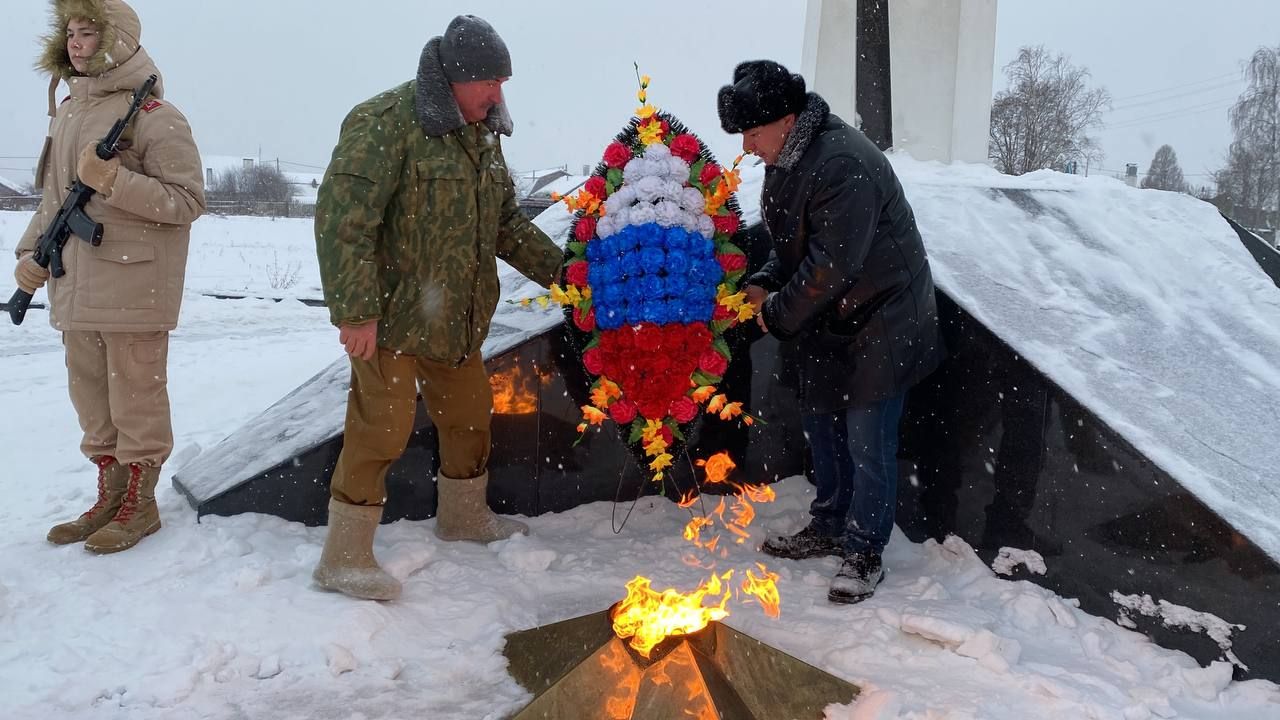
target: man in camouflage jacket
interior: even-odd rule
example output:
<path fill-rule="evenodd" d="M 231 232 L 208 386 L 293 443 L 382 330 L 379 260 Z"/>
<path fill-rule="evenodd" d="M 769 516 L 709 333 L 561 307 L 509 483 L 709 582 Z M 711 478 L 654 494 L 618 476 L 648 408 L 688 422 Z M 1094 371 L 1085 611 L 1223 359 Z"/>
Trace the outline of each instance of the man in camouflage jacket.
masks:
<path fill-rule="evenodd" d="M 480 352 L 499 298 L 498 257 L 544 286 L 554 281 L 563 252 L 519 211 L 498 136 L 513 130 L 500 87 L 512 75 L 508 48 L 489 24 L 475 16 L 459 16 L 424 48 L 416 78 L 356 106 L 346 118 L 318 197 L 315 230 L 326 303 L 353 365 L 344 444 L 332 478 L 328 536 L 314 578 L 320 587 L 368 599 L 395 599 L 401 584 L 378 566 L 371 545 L 385 503 L 385 474 L 404 450 L 411 433 L 419 390 L 437 429 L 441 455 L 436 532 L 442 539 L 488 542 L 528 531 L 524 524 L 494 515 L 486 504 L 492 394 Z"/>

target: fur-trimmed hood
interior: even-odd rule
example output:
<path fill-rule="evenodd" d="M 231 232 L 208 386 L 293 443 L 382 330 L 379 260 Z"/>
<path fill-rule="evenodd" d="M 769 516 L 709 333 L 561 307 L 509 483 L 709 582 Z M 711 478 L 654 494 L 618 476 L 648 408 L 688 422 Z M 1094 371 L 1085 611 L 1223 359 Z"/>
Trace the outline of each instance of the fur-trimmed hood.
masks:
<path fill-rule="evenodd" d="M 433 37 L 422 50 L 417 76 L 415 106 L 418 121 L 426 135 L 430 137 L 444 136 L 466 125 L 442 66 L 439 52 L 442 37 Z M 490 110 L 484 122 L 495 133 L 510 136 L 513 131 L 513 123 L 504 100 Z"/>
<path fill-rule="evenodd" d="M 51 118 L 56 112 L 56 92 L 59 82 L 64 80 L 71 86 L 72 96 L 100 96 L 124 90 L 134 90 L 148 75 L 155 74 L 159 78 L 150 95 L 156 98 L 164 97 L 163 81 L 151 58 L 140 45 L 141 23 L 135 11 L 123 0 L 51 0 L 50 32 L 42 38 L 43 50 L 36 64 L 37 68 L 51 75 L 48 93 L 48 113 Z M 82 75 L 73 68 L 66 47 L 66 26 L 72 18 L 82 18 L 94 22 L 100 33 L 99 50 L 89 59 L 89 71 Z"/>
<path fill-rule="evenodd" d="M 89 59 L 89 70 L 85 75 L 96 78 L 128 61 L 141 47 L 141 23 L 135 11 L 124 0 L 52 0 L 48 34 L 42 38 L 43 50 L 37 62 L 37 68 L 58 78 L 66 79 L 80 74 L 73 67 L 66 49 L 66 27 L 72 18 L 84 19 L 96 25 L 100 34 L 99 50 Z"/>

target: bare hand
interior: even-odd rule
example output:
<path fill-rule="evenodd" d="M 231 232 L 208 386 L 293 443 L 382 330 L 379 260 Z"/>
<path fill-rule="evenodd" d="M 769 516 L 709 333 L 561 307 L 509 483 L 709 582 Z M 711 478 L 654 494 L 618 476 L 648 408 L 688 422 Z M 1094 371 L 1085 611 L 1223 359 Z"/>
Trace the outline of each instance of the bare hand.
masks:
<path fill-rule="evenodd" d="M 758 325 L 763 332 L 768 333 L 768 329 L 764 320 L 762 307 L 769 294 L 764 288 L 756 285 L 748 285 L 744 290 L 746 294 L 747 301 L 751 306 L 755 313 L 755 318 Z"/>
<path fill-rule="evenodd" d="M 362 360 L 369 361 L 375 357 L 377 350 L 377 342 L 378 320 L 374 320 L 356 325 L 345 324 L 340 326 L 339 341 L 351 356 Z"/>

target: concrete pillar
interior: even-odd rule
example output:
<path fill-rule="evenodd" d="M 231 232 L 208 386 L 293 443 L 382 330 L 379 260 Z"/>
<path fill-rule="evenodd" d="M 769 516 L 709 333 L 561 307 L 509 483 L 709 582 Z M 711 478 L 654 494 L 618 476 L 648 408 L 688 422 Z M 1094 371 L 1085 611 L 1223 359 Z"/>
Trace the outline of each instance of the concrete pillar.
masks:
<path fill-rule="evenodd" d="M 858 0 L 808 0 L 801 72 L 810 88 L 823 96 L 835 113 L 850 123 L 855 123 L 856 107 L 857 26 L 856 22 Z"/>
<path fill-rule="evenodd" d="M 945 162 L 987 162 L 994 59 L 997 0 L 890 0 L 891 75 L 894 94 L 893 121 L 895 146 L 919 159 Z"/>
<path fill-rule="evenodd" d="M 870 62 L 858 48 L 858 37 L 873 44 L 879 39 L 858 30 L 858 17 L 876 17 L 885 2 L 888 10 L 889 74 L 893 146 L 919 159 L 946 162 L 986 162 L 993 80 L 997 0 L 809 0 L 801 71 L 813 89 L 825 97 L 835 113 L 852 122 L 859 114 L 867 120 L 884 105 L 872 88 L 857 92 L 857 80 L 881 76 L 883 68 L 858 68 Z M 866 129 L 879 131 L 883 124 L 868 122 Z"/>

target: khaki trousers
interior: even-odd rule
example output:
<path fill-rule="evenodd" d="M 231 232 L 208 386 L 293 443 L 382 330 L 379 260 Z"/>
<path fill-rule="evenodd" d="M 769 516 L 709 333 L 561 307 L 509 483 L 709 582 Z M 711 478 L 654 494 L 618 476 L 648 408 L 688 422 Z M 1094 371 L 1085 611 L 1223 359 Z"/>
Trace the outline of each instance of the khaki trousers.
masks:
<path fill-rule="evenodd" d="M 386 502 L 385 476 L 391 465 L 402 456 L 413 428 L 419 391 L 439 437 L 441 474 L 455 478 L 474 478 L 485 472 L 490 451 L 490 427 L 493 402 L 492 390 L 479 352 L 457 367 L 380 348 L 372 362 L 351 357 L 352 374 L 345 426 L 344 443 L 331 480 L 331 496 L 342 503 L 381 506 Z"/>
<path fill-rule="evenodd" d="M 83 432 L 81 450 L 88 457 L 111 455 L 122 464 L 134 463 L 155 467 L 160 467 L 172 451 L 173 440 L 167 384 L 168 332 L 124 333 L 85 331 L 63 332 L 70 397 Z"/>

